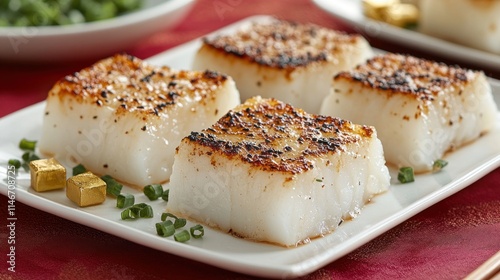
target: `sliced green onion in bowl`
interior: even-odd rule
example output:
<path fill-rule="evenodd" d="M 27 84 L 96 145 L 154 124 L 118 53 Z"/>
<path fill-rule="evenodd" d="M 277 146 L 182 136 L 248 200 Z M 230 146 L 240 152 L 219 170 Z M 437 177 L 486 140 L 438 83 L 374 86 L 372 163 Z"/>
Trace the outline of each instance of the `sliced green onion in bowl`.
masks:
<path fill-rule="evenodd" d="M 398 181 L 402 183 L 409 183 L 414 181 L 414 172 L 412 167 L 403 167 L 399 169 L 398 176 Z"/>
<path fill-rule="evenodd" d="M 204 233 L 204 229 L 202 225 L 198 224 L 196 225 L 191 227 L 190 229 L 190 233 L 193 238 L 198 239 L 203 237 Z"/>
<path fill-rule="evenodd" d="M 174 240 L 178 242 L 188 242 L 186 241 L 190 240 L 190 235 L 188 231 L 187 230 L 183 230 L 175 234 L 174 235 Z"/>
<path fill-rule="evenodd" d="M 148 198 L 150 201 L 156 200 L 163 195 L 163 186 L 160 184 L 152 184 L 144 187 L 143 191 L 144 193 Z"/>

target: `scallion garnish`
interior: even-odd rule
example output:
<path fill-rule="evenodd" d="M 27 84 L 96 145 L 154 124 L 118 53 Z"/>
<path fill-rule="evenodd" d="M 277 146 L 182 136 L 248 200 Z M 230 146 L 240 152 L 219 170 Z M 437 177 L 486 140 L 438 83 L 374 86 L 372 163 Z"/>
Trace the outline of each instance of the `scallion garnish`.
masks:
<path fill-rule="evenodd" d="M 401 169 L 400 167 L 398 174 L 398 178 L 399 182 L 403 183 L 407 183 L 415 181 L 414 180 L 414 172 L 412 167 L 402 167 Z"/>
<path fill-rule="evenodd" d="M 141 209 L 148 206 L 148 204 L 144 203 L 140 203 L 133 205 L 133 206 L 138 208 Z"/>
<path fill-rule="evenodd" d="M 143 191 L 144 193 L 151 201 L 156 200 L 163 195 L 163 186 L 160 184 L 152 184 L 144 187 Z"/>
<path fill-rule="evenodd" d="M 11 159 L 8 161 L 8 165 L 14 166 L 14 167 L 16 170 L 20 168 L 21 166 L 21 161 L 20 161 L 16 159 Z"/>
<path fill-rule="evenodd" d="M 175 234 L 174 235 L 174 240 L 178 242 L 188 242 L 186 241 L 190 240 L 190 235 L 188 231 L 187 230 L 183 230 Z"/>
<path fill-rule="evenodd" d="M 123 185 L 117 182 L 112 176 L 108 175 L 105 175 L 101 177 L 102 180 L 106 182 L 107 187 L 106 188 L 106 193 L 115 197 L 117 197 L 120 193 L 123 187 Z"/>
<path fill-rule="evenodd" d="M 204 229 L 202 225 L 198 224 L 190 228 L 190 233 L 193 238 L 198 239 L 203 237 L 204 233 Z"/>
<path fill-rule="evenodd" d="M 145 207 L 139 210 L 139 216 L 142 218 L 153 218 L 153 210 L 151 206 L 150 205 L 146 205 Z"/>
<path fill-rule="evenodd" d="M 135 201 L 135 197 L 131 194 L 120 194 L 117 196 L 117 200 L 116 207 L 121 209 L 126 208 L 130 206 L 134 205 Z"/>
<path fill-rule="evenodd" d="M 124 220 L 137 219 L 139 217 L 137 213 L 134 212 L 132 208 L 127 208 L 121 212 L 121 219 Z"/>
<path fill-rule="evenodd" d="M 173 223 L 176 229 L 179 228 L 183 227 L 185 226 L 187 222 L 186 219 L 182 218 L 179 218 L 173 214 L 169 213 L 162 213 L 161 218 L 162 222 L 163 221 L 171 220 Z"/>
<path fill-rule="evenodd" d="M 177 229 L 185 226 L 187 222 L 186 219 L 182 218 L 177 218 L 174 222 L 174 227 Z"/>
<path fill-rule="evenodd" d="M 155 223 L 157 234 L 160 236 L 164 237 L 168 237 L 174 234 L 175 232 L 175 228 L 172 222 L 173 221 L 168 220 L 160 223 Z"/>
<path fill-rule="evenodd" d="M 174 222 L 176 218 L 177 220 L 177 216 L 174 215 L 170 213 L 162 213 L 161 218 L 162 221 L 166 221 L 169 217 L 173 219 Z"/>
<path fill-rule="evenodd" d="M 140 217 L 140 213 L 142 209 L 146 208 L 148 205 L 144 203 L 138 203 L 140 204 L 135 204 L 130 207 L 131 211 L 133 211 L 136 215 L 136 216 Z"/>
<path fill-rule="evenodd" d="M 144 218 L 152 218 L 153 216 L 153 210 L 151 206 L 145 203 L 139 203 L 131 206 L 122 211 L 121 216 L 123 220 L 131 219 Z"/>
<path fill-rule="evenodd" d="M 86 168 L 81 164 L 76 165 L 78 166 L 73 167 L 72 172 L 73 176 L 87 172 Z"/>
<path fill-rule="evenodd" d="M 437 172 L 444 168 L 448 163 L 447 161 L 440 159 L 439 159 L 435 161 L 433 165 L 433 172 Z"/>
<path fill-rule="evenodd" d="M 26 172 L 28 172 L 30 171 L 29 164 L 31 161 L 41 159 L 32 151 L 28 151 L 24 153 L 23 152 L 22 159 L 23 161 L 21 165 Z"/>
<path fill-rule="evenodd" d="M 28 163 L 34 160 L 37 160 L 41 158 L 35 154 L 35 153 L 31 151 L 26 151 L 28 152 L 23 153 L 22 158 L 24 162 Z"/>
<path fill-rule="evenodd" d="M 20 141 L 19 146 L 19 148 L 24 151 L 35 151 L 35 149 L 37 141 L 32 141 L 24 138 Z"/>
<path fill-rule="evenodd" d="M 169 189 L 165 190 L 164 189 L 162 196 L 162 198 L 163 200 L 168 202 L 169 196 Z"/>

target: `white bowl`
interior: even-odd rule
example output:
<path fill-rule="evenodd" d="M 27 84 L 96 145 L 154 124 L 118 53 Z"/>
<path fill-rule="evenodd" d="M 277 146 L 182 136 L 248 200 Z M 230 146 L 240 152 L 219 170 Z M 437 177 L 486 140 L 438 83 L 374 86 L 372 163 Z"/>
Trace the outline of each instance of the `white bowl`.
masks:
<path fill-rule="evenodd" d="M 116 52 L 123 51 L 145 38 L 157 32 L 173 26 L 183 19 L 193 5 L 194 0 L 146 0 L 142 9 L 112 19 L 86 23 L 63 26 L 21 27 L 0 27 L 0 61 L 23 62 L 57 62 L 93 59 L 106 56 Z"/>

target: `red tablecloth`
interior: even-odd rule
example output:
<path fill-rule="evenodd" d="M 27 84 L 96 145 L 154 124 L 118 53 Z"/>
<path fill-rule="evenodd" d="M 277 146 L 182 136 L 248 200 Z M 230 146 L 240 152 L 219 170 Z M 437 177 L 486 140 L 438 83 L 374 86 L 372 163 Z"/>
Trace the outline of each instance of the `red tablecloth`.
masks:
<path fill-rule="evenodd" d="M 344 257 L 303 278 L 305 279 L 461 279 L 500 249 L 500 169 L 497 169 L 465 189 L 427 209 Z M 0 196 L 3 223 L 0 236 L 1 250 L 0 279 L 252 279 L 252 277 L 231 272 L 141 246 L 133 243 L 41 211 L 20 203 L 16 202 L 16 273 L 7 270 L 7 197 Z M 141 58 L 145 58 L 251 15 L 266 14 L 304 22 L 311 22 L 336 29 L 355 32 L 315 6 L 309 1 L 271 1 L 220 0 L 216 1 L 199 1 L 186 19 L 173 30 L 161 32 L 141 42 L 126 51 Z M 0 117 L 44 99 L 49 89 L 56 80 L 93 62 L 93 61 L 62 65 L 20 65 L 0 63 Z M 424 52 L 416 51 L 375 38 L 368 38 L 374 46 L 392 51 L 403 52 L 438 59 Z M 485 69 L 486 73 L 499 78 L 500 71 Z"/>

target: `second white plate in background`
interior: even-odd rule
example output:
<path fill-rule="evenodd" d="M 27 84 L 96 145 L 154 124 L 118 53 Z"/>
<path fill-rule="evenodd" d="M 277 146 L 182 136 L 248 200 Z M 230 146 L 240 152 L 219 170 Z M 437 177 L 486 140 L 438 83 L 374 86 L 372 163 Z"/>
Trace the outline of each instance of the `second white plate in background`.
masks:
<path fill-rule="evenodd" d="M 373 37 L 378 37 L 423 50 L 433 53 L 442 57 L 451 59 L 489 68 L 498 69 L 500 66 L 500 55 L 494 54 L 452 43 L 447 41 L 410 30 L 393 26 L 385 23 L 369 19 L 363 15 L 362 6 L 362 0 L 312 0 L 316 5 L 327 12 L 354 27 L 362 33 L 366 34 Z"/>

